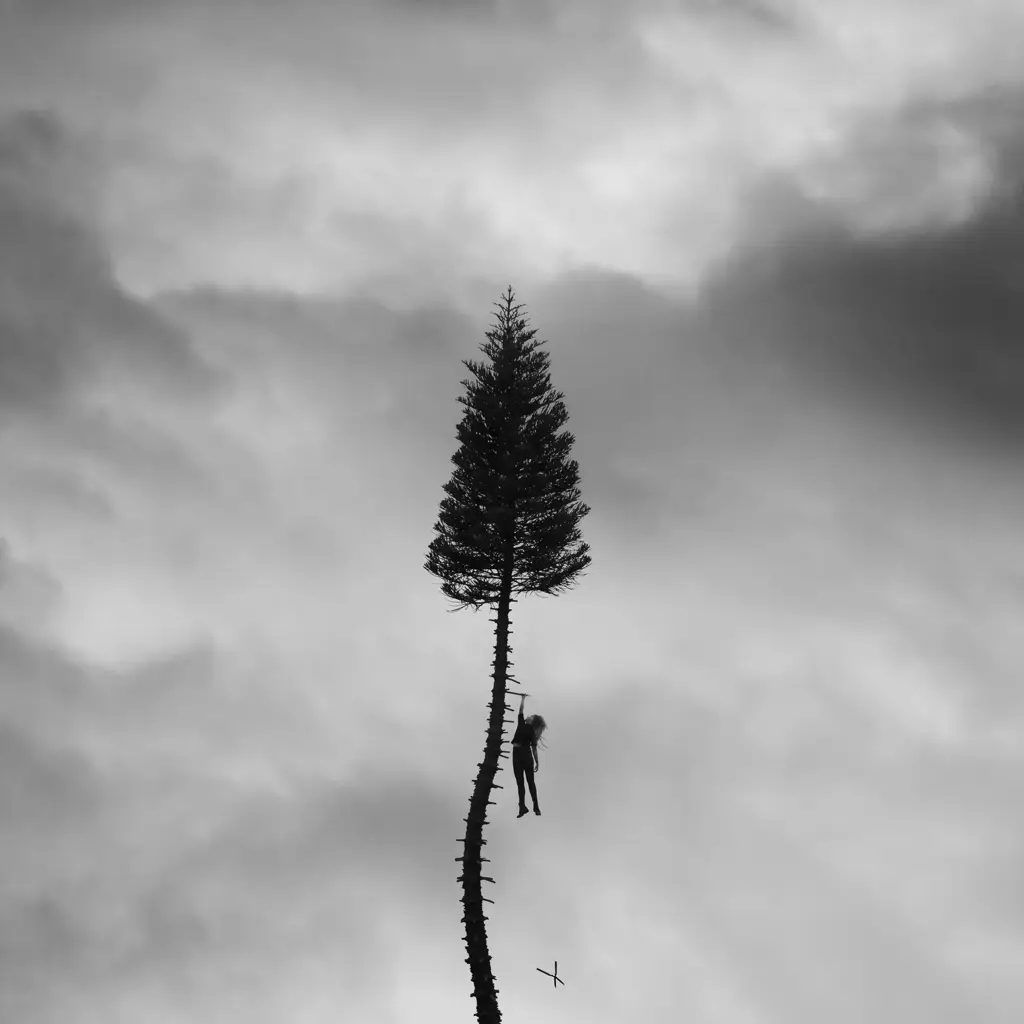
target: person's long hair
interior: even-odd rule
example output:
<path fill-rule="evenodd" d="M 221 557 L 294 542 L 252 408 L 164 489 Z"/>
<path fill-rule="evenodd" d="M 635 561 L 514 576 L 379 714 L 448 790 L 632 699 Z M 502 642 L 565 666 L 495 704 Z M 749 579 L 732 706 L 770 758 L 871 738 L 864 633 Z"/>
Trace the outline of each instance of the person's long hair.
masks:
<path fill-rule="evenodd" d="M 525 718 L 525 722 L 529 724 L 533 730 L 534 736 L 534 743 L 539 745 L 542 735 L 547 728 L 547 724 L 544 718 L 538 714 L 532 714 Z"/>

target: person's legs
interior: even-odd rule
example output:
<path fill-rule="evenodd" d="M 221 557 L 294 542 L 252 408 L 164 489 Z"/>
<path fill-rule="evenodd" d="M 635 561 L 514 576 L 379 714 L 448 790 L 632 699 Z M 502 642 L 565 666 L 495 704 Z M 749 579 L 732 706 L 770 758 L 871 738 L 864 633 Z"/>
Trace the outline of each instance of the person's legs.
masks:
<path fill-rule="evenodd" d="M 519 818 L 527 812 L 525 801 L 524 776 L 524 767 L 521 748 L 513 748 L 512 755 L 513 769 L 518 789 L 519 805 Z"/>
<path fill-rule="evenodd" d="M 535 776 L 532 761 L 527 761 L 525 768 L 525 773 L 533 804 L 534 813 L 540 816 L 540 813 L 535 782 Z M 521 798 L 521 807 L 523 806 L 522 797 Z"/>

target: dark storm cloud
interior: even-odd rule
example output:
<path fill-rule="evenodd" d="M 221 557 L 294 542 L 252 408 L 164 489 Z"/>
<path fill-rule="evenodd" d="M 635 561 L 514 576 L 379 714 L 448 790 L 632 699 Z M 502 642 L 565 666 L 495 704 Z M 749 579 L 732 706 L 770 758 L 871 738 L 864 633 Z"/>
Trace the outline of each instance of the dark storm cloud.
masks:
<path fill-rule="evenodd" d="M 152 306 L 131 296 L 118 282 L 115 268 L 92 221 L 96 202 L 94 153 L 86 137 L 68 132 L 54 115 L 37 112 L 20 112 L 0 120 L 0 421 L 6 424 L 7 531 L 17 531 L 27 523 L 62 519 L 65 538 L 110 520 L 118 504 L 113 497 L 119 487 L 143 484 L 152 493 L 212 493 L 212 483 L 201 452 L 189 451 L 181 436 L 180 411 L 190 410 L 193 424 L 224 393 L 227 375 L 199 358 L 186 334 Z"/>
<path fill-rule="evenodd" d="M 706 292 L 700 307 L 698 325 L 735 350 L 745 351 L 754 362 L 783 357 L 813 386 L 828 388 L 839 404 L 861 401 L 909 424 L 950 431 L 996 446 L 1024 442 L 1024 296 L 1020 276 L 1024 260 L 1024 206 L 1015 200 L 995 204 L 966 226 L 886 237 L 858 238 L 825 220 L 819 231 L 793 239 L 773 250 L 740 259 Z"/>
<path fill-rule="evenodd" d="M 692 329 L 739 357 L 766 368 L 783 363 L 806 387 L 830 397 L 838 406 L 855 405 L 865 412 L 877 411 L 909 429 L 950 434 L 993 449 L 1019 450 L 1024 438 L 1024 159 L 1010 129 L 1024 117 L 1019 94 L 946 105 L 921 105 L 863 133 L 859 143 L 864 161 L 882 184 L 910 200 L 922 164 L 942 157 L 926 143 L 941 129 L 975 135 L 996 177 L 978 211 L 947 226 L 910 226 L 864 232 L 842 223 L 836 209 L 812 200 L 789 183 L 770 182 L 752 194 L 748 203 L 753 225 L 734 258 L 712 276 L 695 309 Z"/>
<path fill-rule="evenodd" d="M 197 358 L 185 336 L 163 317 L 125 292 L 118 284 L 108 255 L 84 215 L 90 196 L 88 150 L 68 135 L 54 116 L 40 112 L 20 112 L 0 121 L 0 396 L 6 409 L 36 410 L 62 408 L 74 403 L 81 390 L 113 380 L 160 393 L 170 392 L 187 403 L 213 394 L 219 382 L 217 375 Z"/>
<path fill-rule="evenodd" d="M 571 428 L 577 433 L 594 505 L 651 507 L 644 487 L 663 488 L 664 481 L 627 480 L 622 466 L 660 457 L 663 469 L 671 459 L 688 474 L 688 491 L 699 506 L 716 484 L 705 457 L 759 447 L 774 435 L 799 427 L 804 407 L 810 422 L 821 417 L 866 422 L 881 413 L 899 426 L 938 437 L 944 432 L 1012 451 L 1024 437 L 1024 243 L 1019 164 L 1012 163 L 1004 146 L 997 152 L 1004 172 L 989 203 L 974 217 L 957 226 L 859 234 L 841 223 L 837 211 L 807 198 L 793 183 L 772 181 L 749 197 L 748 236 L 730 259 L 716 269 L 693 301 L 668 298 L 627 275 L 581 271 L 558 279 L 535 296 L 523 296 L 542 337 L 551 337 L 555 384 L 570 392 Z"/>

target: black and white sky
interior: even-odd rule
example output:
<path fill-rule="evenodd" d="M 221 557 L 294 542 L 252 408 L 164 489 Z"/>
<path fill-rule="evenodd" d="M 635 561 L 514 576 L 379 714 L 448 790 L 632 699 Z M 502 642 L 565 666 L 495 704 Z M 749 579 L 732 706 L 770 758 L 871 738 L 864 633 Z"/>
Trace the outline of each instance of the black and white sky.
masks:
<path fill-rule="evenodd" d="M 571 416 L 594 565 L 572 593 L 515 606 L 515 671 L 550 724 L 538 779 L 544 817 L 518 820 L 508 787 L 493 810 L 491 943 L 505 1020 L 738 1024 L 1015 1024 L 1024 1018 L 1024 697 L 1024 5 L 1017 0 L 290 0 L 0 0 L 0 1020 L 14 1024 L 439 1024 L 473 1020 L 454 858 L 484 733 L 493 634 L 486 615 L 454 614 L 422 566 L 454 448 L 460 385 L 509 283 L 544 340 Z M 557 960 L 567 985 L 555 991 L 536 970 Z"/>

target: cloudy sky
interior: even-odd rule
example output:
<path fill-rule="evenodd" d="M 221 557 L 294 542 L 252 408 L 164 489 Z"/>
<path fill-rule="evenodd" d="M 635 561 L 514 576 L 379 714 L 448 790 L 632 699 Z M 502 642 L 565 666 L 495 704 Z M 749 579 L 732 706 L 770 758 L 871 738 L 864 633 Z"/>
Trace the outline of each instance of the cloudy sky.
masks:
<path fill-rule="evenodd" d="M 512 284 L 546 346 L 571 416 L 594 565 L 571 593 L 515 606 L 515 671 L 550 724 L 538 779 L 544 817 L 516 820 L 514 792 L 500 792 L 488 836 L 496 903 L 488 924 L 502 1008 L 508 1022 L 684 1020 L 699 1024 L 1008 1024 L 1024 1019 L 1024 697 L 1024 65 L 1024 6 L 1016 0 L 371 0 L 330 4 L 319 0 L 0 0 L 0 1018 L 21 1024 L 310 1024 L 472 1021 L 454 858 L 484 733 L 493 635 L 486 614 L 454 614 L 422 566 L 455 444 L 456 400 L 502 289 Z M 565 988 L 535 973 L 557 960 Z"/>

